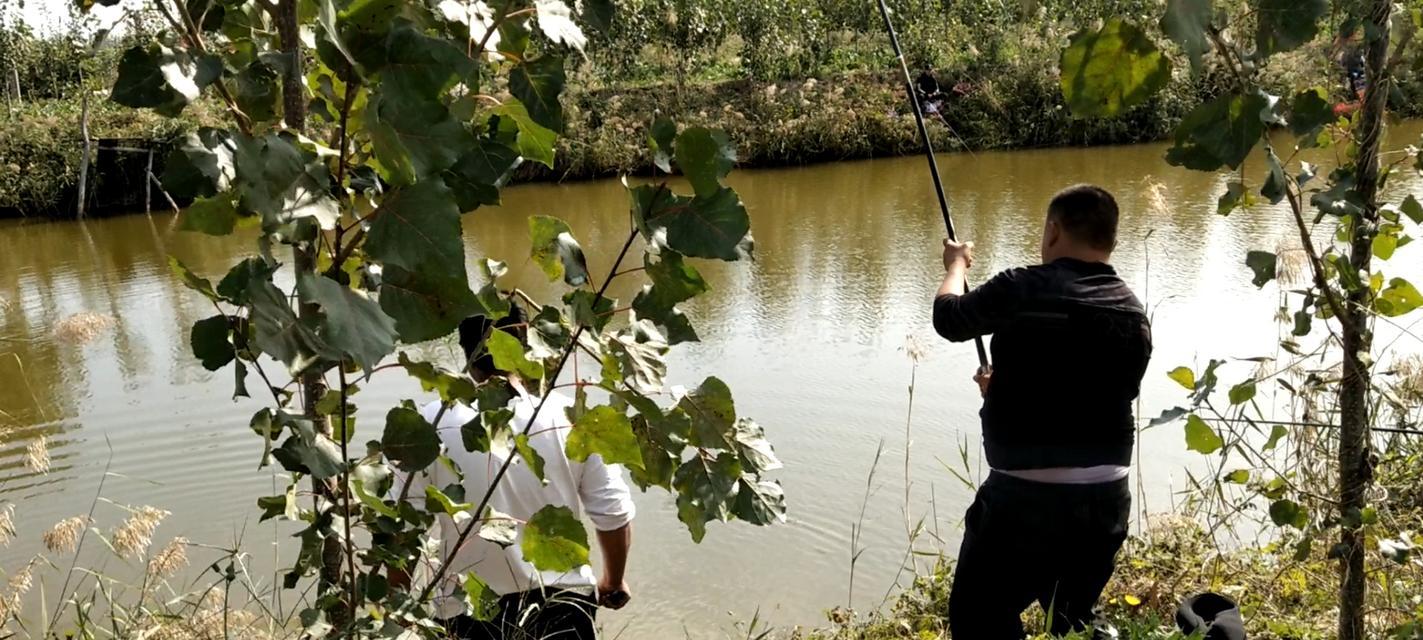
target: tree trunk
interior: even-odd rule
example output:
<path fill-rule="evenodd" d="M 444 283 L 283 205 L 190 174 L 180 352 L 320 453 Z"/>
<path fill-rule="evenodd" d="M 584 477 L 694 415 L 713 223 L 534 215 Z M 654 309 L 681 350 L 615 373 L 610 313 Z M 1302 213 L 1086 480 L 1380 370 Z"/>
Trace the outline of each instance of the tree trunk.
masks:
<path fill-rule="evenodd" d="M 1364 616 L 1366 588 L 1364 535 L 1357 522 L 1365 504 L 1365 494 L 1372 481 L 1369 439 L 1369 372 L 1366 362 L 1371 351 L 1372 337 L 1369 327 L 1370 292 L 1366 286 L 1348 294 L 1346 316 L 1343 320 L 1343 369 L 1339 392 L 1340 420 L 1340 508 L 1345 524 L 1341 530 L 1339 618 L 1338 639 L 1343 640 L 1364 640 L 1366 633 Z M 1367 87 L 1356 139 L 1358 145 L 1357 176 L 1358 192 L 1365 209 L 1359 220 L 1353 220 L 1350 262 L 1357 273 L 1366 274 L 1371 272 L 1373 230 L 1378 218 L 1379 153 L 1384 124 L 1383 120 L 1389 88 L 1387 65 L 1391 0 L 1370 0 L 1367 32 L 1374 34 L 1366 46 Z"/>
<path fill-rule="evenodd" d="M 303 80 L 303 58 L 297 0 L 280 0 L 275 21 L 283 52 L 286 56 L 288 68 L 282 79 L 283 114 L 285 124 L 289 129 L 299 132 L 305 129 L 306 113 L 305 87 Z M 317 428 L 330 435 L 330 426 L 316 410 L 316 403 L 325 391 L 320 372 L 312 370 L 302 374 L 301 382 L 303 413 Z M 324 539 L 320 575 L 322 590 L 341 582 L 342 541 L 333 535 Z M 297 274 L 316 272 L 316 244 L 308 243 L 293 245 L 293 265 Z M 314 304 L 299 303 L 298 314 L 302 321 L 314 323 L 319 310 Z M 336 495 L 331 485 L 313 478 L 313 489 L 316 494 L 336 502 Z M 338 627 L 349 621 L 333 617 L 331 621 Z"/>

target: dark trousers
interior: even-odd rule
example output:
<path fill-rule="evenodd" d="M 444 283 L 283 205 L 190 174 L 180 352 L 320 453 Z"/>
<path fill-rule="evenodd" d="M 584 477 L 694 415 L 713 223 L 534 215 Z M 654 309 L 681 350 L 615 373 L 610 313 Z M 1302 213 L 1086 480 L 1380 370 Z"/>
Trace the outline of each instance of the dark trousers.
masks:
<path fill-rule="evenodd" d="M 1126 538 L 1132 500 L 1127 480 L 1091 485 L 1062 485 L 1033 482 L 994 472 L 980 488 L 969 511 L 950 596 L 949 615 L 951 634 L 957 640 L 1017 640 L 1025 636 L 1020 614 L 1035 600 L 1051 615 L 1050 630 L 1055 636 L 1091 627 L 1095 619 L 1094 607 L 1114 569 L 1115 556 Z"/>
<path fill-rule="evenodd" d="M 443 623 L 452 639 L 466 640 L 596 640 L 597 636 L 594 623 L 597 607 L 596 600 L 590 595 L 571 591 L 550 589 L 529 591 L 506 595 L 500 598 L 498 611 L 491 621 L 479 621 L 463 615 Z"/>

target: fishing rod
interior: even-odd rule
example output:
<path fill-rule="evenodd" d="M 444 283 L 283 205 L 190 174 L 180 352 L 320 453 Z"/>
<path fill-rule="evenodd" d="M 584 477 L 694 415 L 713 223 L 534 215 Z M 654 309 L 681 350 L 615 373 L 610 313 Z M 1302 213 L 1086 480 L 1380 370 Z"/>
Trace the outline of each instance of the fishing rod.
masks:
<path fill-rule="evenodd" d="M 897 34 L 893 26 L 885 0 L 878 0 L 878 5 L 890 38 L 891 44 L 904 76 L 906 88 L 924 148 L 948 237 L 952 241 L 957 242 L 957 237 L 929 135 L 913 80 L 898 41 Z M 988 355 L 981 336 L 974 339 L 979 363 L 981 368 L 989 366 Z M 965 289 L 969 288 L 965 277 Z"/>

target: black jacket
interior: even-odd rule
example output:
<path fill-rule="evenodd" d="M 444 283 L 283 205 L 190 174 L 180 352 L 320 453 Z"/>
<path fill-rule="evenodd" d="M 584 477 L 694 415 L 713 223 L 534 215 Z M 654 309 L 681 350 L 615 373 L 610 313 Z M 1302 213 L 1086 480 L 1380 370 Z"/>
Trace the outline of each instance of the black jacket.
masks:
<path fill-rule="evenodd" d="M 1132 408 L 1151 353 L 1150 326 L 1142 305 L 1110 265 L 1064 258 L 1045 265 L 1007 270 L 964 296 L 942 295 L 934 303 L 934 325 L 939 334 L 953 342 L 993 333 L 991 348 L 993 368 L 992 381 L 980 413 L 988 461 L 993 468 L 1007 470 L 1130 464 L 1135 431 Z"/>

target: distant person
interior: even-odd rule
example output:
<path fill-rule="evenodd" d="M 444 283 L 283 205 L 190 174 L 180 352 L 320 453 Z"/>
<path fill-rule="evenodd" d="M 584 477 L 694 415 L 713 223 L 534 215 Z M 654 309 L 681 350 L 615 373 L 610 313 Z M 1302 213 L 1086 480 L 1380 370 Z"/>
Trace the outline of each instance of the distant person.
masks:
<path fill-rule="evenodd" d="M 914 83 L 918 99 L 923 115 L 937 115 L 942 118 L 941 111 L 946 101 L 946 97 L 941 90 L 940 86 L 931 69 L 924 69 Z"/>
<path fill-rule="evenodd" d="M 1004 271 L 975 290 L 965 292 L 965 274 L 973 261 L 972 244 L 944 240 L 943 261 L 947 273 L 934 303 L 933 320 L 937 333 L 954 342 L 991 334 L 992 368 L 975 376 L 984 399 L 980 414 L 987 460 L 992 470 L 969 509 L 949 603 L 949 623 L 953 638 L 993 640 L 1024 637 L 1020 614 L 1035 600 L 1051 615 L 1050 630 L 1056 636 L 1092 627 L 1096 602 L 1114 570 L 1115 557 L 1127 535 L 1131 500 L 1128 480 L 1135 430 L 1132 408 L 1152 350 L 1150 327 L 1142 305 L 1108 262 L 1116 245 L 1119 211 L 1111 194 L 1095 186 L 1077 184 L 1055 195 L 1048 206 L 1041 241 L 1041 264 Z"/>
<path fill-rule="evenodd" d="M 1334 44 L 1334 58 L 1343 73 L 1343 87 L 1345 94 L 1345 100 L 1334 107 L 1335 116 L 1348 114 L 1360 108 L 1367 88 L 1367 76 L 1365 54 L 1365 49 L 1360 42 L 1358 31 L 1339 35 Z"/>
<path fill-rule="evenodd" d="M 504 549 L 478 536 L 470 536 L 460 549 L 452 548 L 460 530 L 449 516 L 439 516 L 442 560 L 452 564 L 435 596 L 436 613 L 453 638 L 487 640 L 559 639 L 594 640 L 596 607 L 622 608 L 630 598 L 624 575 L 631 542 L 631 531 L 635 508 L 620 466 L 605 464 L 597 453 L 581 463 L 569 459 L 564 452 L 570 425 L 564 411 L 573 404 L 566 396 L 552 394 L 528 432 L 531 446 L 543 457 L 546 484 L 517 458 L 496 488 L 488 504 L 496 510 L 524 523 L 546 505 L 565 506 L 580 520 L 586 515 L 596 529 L 603 560 L 600 581 L 586 565 L 567 573 L 540 572 L 524 560 L 519 543 Z M 415 479 L 407 498 L 421 505 L 427 483 L 441 488 L 460 481 L 469 500 L 480 499 L 505 459 L 502 455 L 466 451 L 459 428 L 478 417 L 475 409 L 460 403 L 447 409 L 436 426 L 446 454 L 464 474 L 463 481 L 439 462 Z M 518 377 L 497 370 L 483 346 L 491 327 L 486 317 L 476 315 L 459 324 L 459 341 L 475 379 L 483 382 L 495 374 L 508 375 L 518 395 L 509 403 L 515 414 L 511 424 L 514 434 L 523 433 L 541 399 L 526 389 Z M 472 572 L 501 597 L 493 621 L 479 622 L 465 614 L 463 575 Z M 524 340 L 526 316 L 515 304 L 512 314 L 494 324 Z M 442 404 L 435 400 L 420 411 L 433 424 Z M 398 473 L 392 494 L 399 495 L 409 475 Z M 408 582 L 409 576 L 398 575 L 393 582 Z"/>

